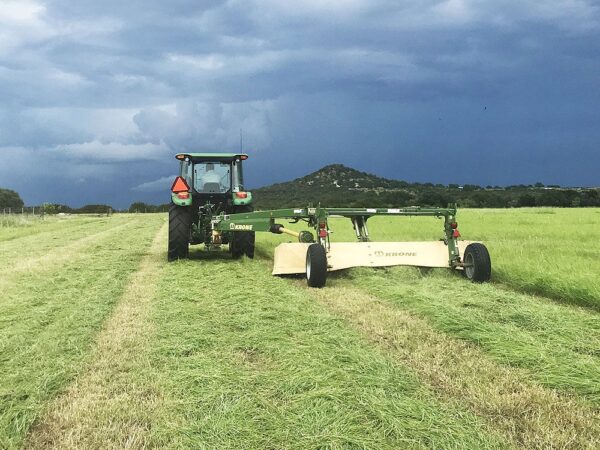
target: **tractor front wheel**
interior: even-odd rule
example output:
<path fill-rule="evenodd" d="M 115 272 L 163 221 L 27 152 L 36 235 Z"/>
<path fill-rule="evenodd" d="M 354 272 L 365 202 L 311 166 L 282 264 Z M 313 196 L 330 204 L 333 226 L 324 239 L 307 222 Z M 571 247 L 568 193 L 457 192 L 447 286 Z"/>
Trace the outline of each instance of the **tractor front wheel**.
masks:
<path fill-rule="evenodd" d="M 187 207 L 183 207 L 172 204 L 169 210 L 169 231 L 168 254 L 168 260 L 173 261 L 178 259 L 187 258 L 189 254 L 189 248 L 191 228 L 191 220 L 190 209 Z"/>
<path fill-rule="evenodd" d="M 309 287 L 320 288 L 325 286 L 327 277 L 327 259 L 326 252 L 322 245 L 314 243 L 308 246 L 306 261 L 306 272 L 307 282 Z"/>
<path fill-rule="evenodd" d="M 489 280 L 491 275 L 491 261 L 489 253 L 486 247 L 480 243 L 472 243 L 466 247 L 463 258 L 464 266 L 463 274 L 468 279 L 474 282 L 485 282 Z"/>

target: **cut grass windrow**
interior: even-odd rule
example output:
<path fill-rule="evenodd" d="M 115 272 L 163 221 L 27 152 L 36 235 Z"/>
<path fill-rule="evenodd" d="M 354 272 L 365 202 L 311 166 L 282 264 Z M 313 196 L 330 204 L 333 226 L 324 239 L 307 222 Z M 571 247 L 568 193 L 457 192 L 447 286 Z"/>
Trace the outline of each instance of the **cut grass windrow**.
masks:
<path fill-rule="evenodd" d="M 338 285 L 361 288 L 373 295 L 386 300 L 396 307 L 409 311 L 425 319 L 436 329 L 475 344 L 498 363 L 519 368 L 528 373 L 532 380 L 544 386 L 572 395 L 577 395 L 598 409 L 600 402 L 600 322 L 596 313 L 587 309 L 557 303 L 548 299 L 508 291 L 491 284 L 476 285 L 446 271 L 434 271 L 424 276 L 415 268 L 392 268 L 381 270 L 356 270 L 350 273 L 349 278 L 338 277 Z"/>
<path fill-rule="evenodd" d="M 86 360 L 93 338 L 121 294 L 130 273 L 134 272 L 163 219 L 158 216 L 140 218 L 130 217 L 128 225 L 103 235 L 84 248 L 78 248 L 73 257 L 59 266 L 54 265 L 46 270 L 34 270 L 11 277 L 11 283 L 3 286 L 1 302 L 2 314 L 0 318 L 0 424 L 0 448 L 14 448 L 19 446 L 23 437 L 48 400 L 58 393 L 78 372 Z M 65 245 L 70 241 L 65 235 Z"/>
<path fill-rule="evenodd" d="M 159 293 L 153 316 L 157 330 L 153 340 L 153 365 L 164 396 L 162 417 L 169 417 L 153 428 L 152 446 L 170 448 L 504 448 L 511 446 L 495 434 L 484 431 L 477 417 L 464 409 L 437 401 L 433 393 L 419 384 L 414 374 L 372 348 L 359 334 L 314 301 L 304 290 L 292 288 L 287 280 L 272 277 L 262 264 L 249 261 L 232 261 L 221 255 L 203 255 L 193 252 L 193 259 L 168 265 L 159 283 Z"/>
<path fill-rule="evenodd" d="M 41 222 L 31 227 L 36 232 L 21 236 L 16 236 L 10 240 L 0 241 L 0 278 L 8 272 L 12 271 L 15 266 L 27 260 L 35 261 L 35 258 L 46 257 L 49 253 L 53 255 L 60 251 L 64 246 L 69 245 L 83 238 L 89 238 L 89 236 L 126 223 L 131 219 L 127 216 L 116 215 L 109 218 L 94 219 L 90 218 L 75 218 L 58 222 Z"/>
<path fill-rule="evenodd" d="M 13 240 L 23 238 L 32 235 L 38 235 L 43 236 L 44 233 L 52 232 L 65 229 L 74 226 L 78 226 L 84 224 L 93 224 L 98 222 L 98 218 L 83 216 L 56 217 L 54 216 L 47 216 L 43 219 L 40 217 L 30 218 L 28 217 L 15 222 L 15 226 L 5 227 L 0 227 L 0 245 Z"/>
<path fill-rule="evenodd" d="M 44 241 L 36 244 L 35 252 L 29 251 L 19 251 L 19 254 L 12 254 L 8 251 L 4 251 L 0 263 L 0 286 L 19 274 L 24 272 L 52 270 L 54 267 L 63 265 L 79 255 L 85 255 L 85 250 L 92 244 L 101 240 L 105 236 L 119 231 L 127 227 L 131 227 L 131 223 L 122 220 L 112 222 L 104 226 L 99 226 L 92 229 L 84 228 L 75 233 L 69 233 L 69 242 L 64 244 L 64 232 L 57 236 L 51 241 Z M 27 248 L 26 243 L 18 242 L 25 245 L 22 248 Z M 1 267 L 3 262 L 6 267 Z"/>
<path fill-rule="evenodd" d="M 142 261 L 139 268 L 130 278 L 126 289 L 100 334 L 91 355 L 91 363 L 66 391 L 54 401 L 33 428 L 26 441 L 25 448 L 142 448 L 147 446 L 148 438 L 155 416 L 156 403 L 160 401 L 160 393 L 153 387 L 152 368 L 148 354 L 147 341 L 152 338 L 153 324 L 149 319 L 150 307 L 156 291 L 156 280 L 160 275 L 161 268 L 166 264 L 164 253 L 166 242 L 166 226 L 162 226 L 148 253 Z M 146 374 L 150 376 L 132 379 L 129 373 L 135 370 L 139 375 Z"/>
<path fill-rule="evenodd" d="M 475 346 L 452 338 L 435 330 L 423 320 L 415 317 L 361 290 L 334 281 L 327 289 L 306 291 L 359 330 L 369 340 L 385 351 L 391 357 L 415 370 L 419 375 L 419 379 L 445 399 L 466 406 L 486 420 L 490 430 L 501 432 L 517 446 L 529 449 L 566 448 L 600 448 L 600 414 L 598 410 L 527 381 L 529 377 L 517 369 L 506 368 L 494 362 Z"/>

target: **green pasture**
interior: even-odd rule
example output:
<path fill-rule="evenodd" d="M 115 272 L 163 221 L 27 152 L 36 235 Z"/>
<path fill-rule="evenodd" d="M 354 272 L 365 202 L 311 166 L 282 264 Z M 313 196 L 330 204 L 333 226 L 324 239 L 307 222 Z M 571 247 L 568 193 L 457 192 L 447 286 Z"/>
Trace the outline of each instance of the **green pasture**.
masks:
<path fill-rule="evenodd" d="M 600 209 L 522 209 L 518 210 L 461 210 L 458 216 L 459 228 L 465 239 L 485 241 L 492 255 L 492 283 L 477 286 L 446 270 L 421 271 L 415 268 L 354 269 L 330 275 L 326 289 L 310 290 L 300 278 L 270 276 L 272 250 L 287 237 L 259 233 L 255 260 L 232 260 L 226 252 L 209 253 L 194 246 L 189 260 L 167 264 L 165 255 L 150 252 L 152 243 L 166 250 L 165 214 L 57 218 L 0 230 L 0 428 L 0 448 L 594 448 L 600 445 L 600 345 L 598 264 Z M 375 240 L 440 239 L 443 222 L 430 218 L 374 218 L 368 224 Z M 333 219 L 334 240 L 354 240 L 349 220 Z M 130 291 L 135 287 L 145 297 L 143 303 Z"/>
<path fill-rule="evenodd" d="M 503 285 L 510 289 L 550 297 L 559 302 L 576 304 L 600 310 L 600 208 L 524 208 L 520 209 L 466 209 L 458 211 L 457 220 L 464 239 L 484 242 L 489 249 L 492 259 L 493 283 Z M 443 221 L 430 218 L 410 217 L 374 217 L 368 222 L 372 240 L 389 241 L 436 240 L 443 237 Z M 332 239 L 342 241 L 352 240 L 354 236 L 348 219 L 338 219 L 331 221 L 335 231 Z"/>

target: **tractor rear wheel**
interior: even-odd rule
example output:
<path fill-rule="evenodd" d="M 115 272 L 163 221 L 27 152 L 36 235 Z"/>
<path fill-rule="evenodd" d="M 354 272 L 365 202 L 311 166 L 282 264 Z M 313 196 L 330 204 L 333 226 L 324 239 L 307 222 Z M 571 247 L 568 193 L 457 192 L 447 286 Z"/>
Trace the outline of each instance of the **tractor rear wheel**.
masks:
<path fill-rule="evenodd" d="M 183 258 L 187 258 L 189 254 L 189 249 L 191 226 L 191 221 L 190 208 L 186 207 L 183 207 L 172 204 L 169 210 L 169 231 L 168 254 L 168 260 L 172 261 Z"/>
<path fill-rule="evenodd" d="M 230 251 L 233 258 L 237 259 L 244 255 L 251 259 L 254 258 L 255 240 L 255 231 L 240 231 L 238 232 L 232 232 L 230 239 Z M 249 212 L 253 212 L 253 207 L 250 205 L 233 206 L 233 214 Z"/>
<path fill-rule="evenodd" d="M 485 282 L 489 280 L 491 275 L 491 261 L 489 253 L 486 247 L 480 243 L 473 243 L 468 245 L 464 252 L 463 261 L 465 265 L 463 272 L 463 275 L 468 279 L 474 282 Z"/>
<path fill-rule="evenodd" d="M 240 231 L 236 232 L 233 232 L 230 241 L 230 251 L 233 258 L 237 259 L 244 255 L 251 259 L 254 257 L 255 241 L 255 232 L 251 231 Z"/>
<path fill-rule="evenodd" d="M 327 277 L 327 259 L 326 252 L 322 245 L 314 243 L 308 246 L 306 261 L 306 272 L 307 282 L 309 287 L 320 288 L 325 286 Z"/>

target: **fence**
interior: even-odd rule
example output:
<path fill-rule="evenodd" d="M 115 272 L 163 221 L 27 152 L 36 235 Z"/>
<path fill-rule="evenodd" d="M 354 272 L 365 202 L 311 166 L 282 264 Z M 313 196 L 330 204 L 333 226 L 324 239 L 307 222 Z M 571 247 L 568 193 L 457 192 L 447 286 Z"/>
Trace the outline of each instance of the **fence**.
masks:
<path fill-rule="evenodd" d="M 36 214 L 43 215 L 43 210 L 39 207 L 28 207 L 14 208 L 9 207 L 5 208 L 2 208 L 2 216 L 11 215 L 20 215 L 24 216 L 27 215 L 31 215 L 35 216 Z"/>
<path fill-rule="evenodd" d="M 26 226 L 31 224 L 38 220 L 43 220 L 44 218 L 42 209 L 38 207 L 9 208 L 0 208 L 0 227 L 4 228 L 9 227 L 13 227 Z"/>

